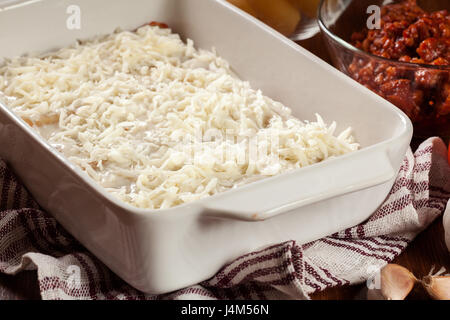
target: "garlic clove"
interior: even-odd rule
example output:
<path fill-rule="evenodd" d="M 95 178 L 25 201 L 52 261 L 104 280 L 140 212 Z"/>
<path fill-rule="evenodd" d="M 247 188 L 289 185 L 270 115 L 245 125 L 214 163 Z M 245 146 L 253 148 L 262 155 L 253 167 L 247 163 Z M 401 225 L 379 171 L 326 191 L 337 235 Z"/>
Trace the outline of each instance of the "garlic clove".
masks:
<path fill-rule="evenodd" d="M 387 264 L 381 271 L 381 293 L 384 298 L 388 300 L 403 300 L 407 297 L 414 287 L 414 286 L 417 281 L 416 277 L 407 269 L 401 266 L 394 264 Z"/>
<path fill-rule="evenodd" d="M 445 241 L 448 249 L 450 252 L 450 202 L 449 200 L 447 207 L 446 212 L 445 210 L 443 221 L 445 232 Z"/>
<path fill-rule="evenodd" d="M 450 276 L 425 276 L 421 282 L 431 297 L 436 300 L 450 300 Z"/>

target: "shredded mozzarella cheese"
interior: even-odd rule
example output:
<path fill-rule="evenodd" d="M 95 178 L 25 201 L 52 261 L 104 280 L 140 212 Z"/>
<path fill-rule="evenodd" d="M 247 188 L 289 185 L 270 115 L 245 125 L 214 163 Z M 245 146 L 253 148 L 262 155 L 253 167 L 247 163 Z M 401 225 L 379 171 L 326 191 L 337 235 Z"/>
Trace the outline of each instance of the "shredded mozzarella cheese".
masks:
<path fill-rule="evenodd" d="M 36 129 L 53 146 L 82 169 L 93 179 L 125 202 L 140 208 L 161 209 L 200 199 L 267 176 L 272 176 L 357 150 L 358 146 L 349 129 L 339 135 L 335 134 L 336 124 L 326 125 L 318 115 L 316 122 L 303 122 L 291 116 L 290 109 L 252 89 L 249 83 L 236 78 L 225 60 L 217 56 L 214 51 L 196 50 L 191 39 L 185 43 L 168 29 L 146 26 L 134 32 L 119 32 L 78 44 L 43 56 L 21 57 L 6 61 L 0 68 L 0 91 L 10 108 Z"/>

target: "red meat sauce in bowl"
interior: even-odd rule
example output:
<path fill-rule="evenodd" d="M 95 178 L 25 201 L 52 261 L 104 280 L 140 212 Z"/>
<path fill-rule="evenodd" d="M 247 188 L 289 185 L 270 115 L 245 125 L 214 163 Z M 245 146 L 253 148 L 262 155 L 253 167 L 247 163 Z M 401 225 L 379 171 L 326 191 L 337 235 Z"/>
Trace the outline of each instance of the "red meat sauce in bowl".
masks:
<path fill-rule="evenodd" d="M 415 137 L 421 139 L 431 136 L 440 136 L 449 141 L 450 135 L 450 11 L 445 9 L 430 11 L 425 9 L 415 0 L 396 1 L 383 6 L 384 1 L 378 1 L 381 8 L 380 28 L 369 30 L 366 25 L 367 17 L 367 7 L 377 1 L 328 1 L 323 0 L 321 10 L 321 19 L 320 23 L 336 66 L 359 82 L 402 109 L 411 118 L 415 128 Z M 334 16 L 335 21 L 330 23 L 332 15 L 329 11 L 334 5 L 341 9 L 341 21 Z M 352 11 L 353 18 L 359 9 L 364 21 L 353 23 L 345 15 Z M 447 2 L 447 8 L 450 1 L 433 1 L 443 3 Z M 358 6 L 351 3 L 358 2 Z M 342 3 L 338 7 L 335 3 Z"/>

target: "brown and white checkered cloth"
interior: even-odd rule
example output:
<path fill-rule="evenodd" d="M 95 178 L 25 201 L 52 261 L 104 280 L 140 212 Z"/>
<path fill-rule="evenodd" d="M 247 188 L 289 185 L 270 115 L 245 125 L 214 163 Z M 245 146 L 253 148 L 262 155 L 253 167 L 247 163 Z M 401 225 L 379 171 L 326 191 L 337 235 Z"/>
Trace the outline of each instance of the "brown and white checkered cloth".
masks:
<path fill-rule="evenodd" d="M 135 290 L 119 278 L 67 233 L 51 215 L 41 210 L 4 162 L 0 162 L 0 272 L 13 275 L 25 270 L 36 270 L 42 299 L 265 299 L 308 298 L 309 294 L 331 287 L 360 283 L 366 280 L 373 272 L 398 256 L 415 237 L 443 212 L 450 195 L 450 169 L 446 160 L 446 149 L 441 139 L 433 138 L 423 143 L 414 155 L 409 151 L 404 161 L 392 191 L 386 200 L 367 222 L 306 245 L 298 245 L 294 239 L 241 257 L 225 266 L 211 279 L 195 286 L 162 296 L 149 296 Z"/>

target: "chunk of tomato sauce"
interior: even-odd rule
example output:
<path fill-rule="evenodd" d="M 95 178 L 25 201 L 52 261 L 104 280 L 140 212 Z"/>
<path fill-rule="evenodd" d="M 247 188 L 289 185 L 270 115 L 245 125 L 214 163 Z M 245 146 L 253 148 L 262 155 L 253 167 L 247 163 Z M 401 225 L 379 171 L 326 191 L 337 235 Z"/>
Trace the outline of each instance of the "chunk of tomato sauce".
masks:
<path fill-rule="evenodd" d="M 147 25 L 152 26 L 156 26 L 163 29 L 167 29 L 170 27 L 166 24 L 161 22 L 153 21 L 151 22 Z"/>

